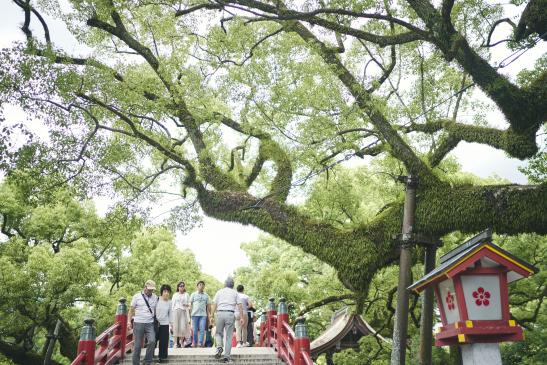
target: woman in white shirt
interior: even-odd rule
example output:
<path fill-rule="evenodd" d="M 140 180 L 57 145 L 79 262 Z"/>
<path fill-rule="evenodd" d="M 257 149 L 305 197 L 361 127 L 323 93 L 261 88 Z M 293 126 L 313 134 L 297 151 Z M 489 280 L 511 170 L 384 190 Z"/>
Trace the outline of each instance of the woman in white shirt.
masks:
<path fill-rule="evenodd" d="M 156 318 L 159 324 L 159 328 L 157 330 L 157 339 L 159 343 L 159 363 L 167 363 L 169 340 L 169 329 L 172 325 L 173 320 L 172 305 L 170 298 L 171 292 L 171 288 L 168 284 L 161 285 L 160 291 L 161 295 L 156 306 Z"/>
<path fill-rule="evenodd" d="M 177 292 L 173 295 L 172 302 L 172 311 L 174 316 L 173 325 L 173 334 L 175 341 L 177 347 L 182 347 L 184 344 L 184 340 L 189 334 L 190 323 L 189 308 L 189 301 L 190 297 L 188 293 L 186 292 L 185 283 L 181 281 L 177 286 Z"/>

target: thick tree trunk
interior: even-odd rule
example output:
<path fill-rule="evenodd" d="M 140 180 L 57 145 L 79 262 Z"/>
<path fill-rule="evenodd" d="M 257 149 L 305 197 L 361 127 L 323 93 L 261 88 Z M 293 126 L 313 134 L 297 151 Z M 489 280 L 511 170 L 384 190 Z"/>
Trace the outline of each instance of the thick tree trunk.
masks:
<path fill-rule="evenodd" d="M 22 347 L 4 342 L 0 340 L 0 352 L 11 360 L 15 363 L 21 365 L 42 365 L 44 361 L 44 357 L 37 354 L 33 352 L 25 351 Z M 62 365 L 62 364 L 52 360 L 50 363 L 52 365 Z"/>

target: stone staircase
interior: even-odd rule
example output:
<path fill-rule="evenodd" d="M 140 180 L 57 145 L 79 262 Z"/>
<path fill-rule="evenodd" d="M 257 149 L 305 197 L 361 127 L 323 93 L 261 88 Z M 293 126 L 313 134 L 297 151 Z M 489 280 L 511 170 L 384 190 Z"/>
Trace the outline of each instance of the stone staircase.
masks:
<path fill-rule="evenodd" d="M 221 362 L 214 358 L 215 348 L 170 348 L 168 360 L 170 365 L 217 365 Z M 272 348 L 256 347 L 250 347 L 248 348 L 233 348 L 231 356 L 234 365 L 281 365 L 285 363 L 277 358 L 277 354 Z M 125 365 L 131 365 L 131 354 L 127 354 L 127 358 L 120 364 Z M 141 362 L 144 357 L 144 348 L 141 352 Z M 157 364 L 157 357 L 155 356 L 153 364 Z"/>

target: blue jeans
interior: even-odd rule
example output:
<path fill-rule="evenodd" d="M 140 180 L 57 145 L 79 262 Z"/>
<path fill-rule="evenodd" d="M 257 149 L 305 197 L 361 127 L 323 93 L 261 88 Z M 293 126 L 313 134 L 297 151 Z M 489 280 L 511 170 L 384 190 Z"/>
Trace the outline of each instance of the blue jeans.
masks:
<path fill-rule="evenodd" d="M 203 346 L 204 344 L 205 328 L 206 328 L 207 316 L 192 316 L 192 320 L 193 340 L 194 346 L 198 346 L 199 345 Z M 198 340 L 198 328 L 199 330 L 199 343 Z"/>

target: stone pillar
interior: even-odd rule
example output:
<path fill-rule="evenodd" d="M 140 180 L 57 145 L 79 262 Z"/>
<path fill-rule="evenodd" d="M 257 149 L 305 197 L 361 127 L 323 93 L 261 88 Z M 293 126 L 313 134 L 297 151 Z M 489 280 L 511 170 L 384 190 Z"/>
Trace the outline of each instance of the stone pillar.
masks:
<path fill-rule="evenodd" d="M 461 345 L 462 361 L 463 365 L 482 365 L 486 364 L 491 365 L 502 365 L 500 349 L 498 343 L 474 343 L 476 344 Z"/>

